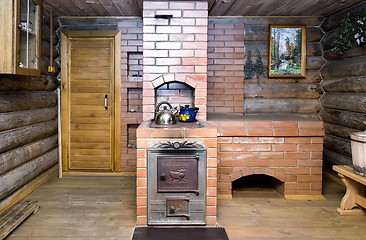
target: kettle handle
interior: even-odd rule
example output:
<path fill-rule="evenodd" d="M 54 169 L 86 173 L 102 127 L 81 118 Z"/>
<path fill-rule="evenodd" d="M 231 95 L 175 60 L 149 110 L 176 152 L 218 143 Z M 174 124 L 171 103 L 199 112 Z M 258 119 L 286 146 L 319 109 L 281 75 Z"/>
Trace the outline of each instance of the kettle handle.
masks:
<path fill-rule="evenodd" d="M 159 103 L 156 107 L 155 112 L 157 113 L 158 112 L 161 105 L 165 104 L 169 106 L 171 111 L 173 109 L 171 104 L 169 102 L 163 101 Z"/>

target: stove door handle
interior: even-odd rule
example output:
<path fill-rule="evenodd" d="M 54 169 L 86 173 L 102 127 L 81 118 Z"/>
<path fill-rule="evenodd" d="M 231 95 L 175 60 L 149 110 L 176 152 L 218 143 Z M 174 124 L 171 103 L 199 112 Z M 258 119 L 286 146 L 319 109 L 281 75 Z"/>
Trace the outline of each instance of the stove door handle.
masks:
<path fill-rule="evenodd" d="M 160 180 L 164 180 L 163 181 L 166 179 L 166 174 L 164 173 L 163 172 L 160 176 Z"/>

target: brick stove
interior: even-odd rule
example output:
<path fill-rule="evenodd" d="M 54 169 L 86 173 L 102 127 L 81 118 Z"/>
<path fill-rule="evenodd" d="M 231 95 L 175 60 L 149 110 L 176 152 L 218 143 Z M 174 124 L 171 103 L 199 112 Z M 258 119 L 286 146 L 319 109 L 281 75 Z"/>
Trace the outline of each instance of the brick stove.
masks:
<path fill-rule="evenodd" d="M 232 182 L 242 177 L 255 174 L 264 174 L 277 179 L 282 182 L 278 189 L 286 198 L 299 199 L 317 199 L 322 197 L 322 156 L 324 131 L 322 122 L 303 118 L 283 116 L 242 116 L 243 84 L 235 85 L 235 92 L 231 91 L 237 101 L 231 114 L 216 116 L 207 113 L 207 61 L 208 21 L 207 2 L 199 1 L 173 1 L 144 1 L 143 12 L 143 123 L 137 128 L 137 226 L 164 225 L 197 225 L 216 226 L 217 211 L 217 197 L 230 198 L 232 193 Z M 159 178 L 167 175 L 166 169 L 163 175 L 159 167 L 159 156 L 152 154 L 156 151 L 162 153 L 162 163 L 166 154 L 155 147 L 171 143 L 182 144 L 186 141 L 197 144 L 197 148 L 206 152 L 207 159 L 195 161 L 193 153 L 183 155 L 198 165 L 204 163 L 206 167 L 202 170 L 197 169 L 197 179 L 204 177 L 206 182 L 198 180 L 200 200 L 195 197 L 196 187 L 179 191 L 174 190 L 163 191 L 158 185 Z M 180 123 L 166 127 L 155 128 L 151 126 L 156 104 L 161 101 L 169 101 L 174 107 L 187 103 L 199 107 L 198 122 L 202 126 L 198 128 L 188 124 Z M 236 28 L 233 46 L 243 46 L 242 39 L 239 35 L 244 33 L 243 24 L 231 24 Z M 191 219 L 193 212 L 188 212 L 196 208 L 191 204 L 197 200 L 202 202 L 200 212 L 195 220 Z M 184 171 L 188 166 L 173 165 L 169 172 L 180 175 L 180 170 Z M 238 65 L 235 69 L 235 82 L 244 74 Z M 210 84 L 210 98 L 215 98 L 212 84 Z M 210 107 L 210 111 L 220 112 L 220 108 Z M 174 152 L 178 153 L 180 149 L 169 149 L 170 153 Z M 238 59 L 237 64 L 243 63 L 243 59 Z M 159 205 L 157 210 L 153 204 Z"/>
<path fill-rule="evenodd" d="M 206 122 L 207 104 L 207 44 L 208 10 L 207 2 L 197 1 L 188 2 L 144 1 L 143 12 L 143 122 L 137 130 L 137 226 L 158 225 L 197 225 L 216 226 L 217 159 L 217 129 Z M 193 124 L 181 123 L 169 126 L 155 128 L 150 126 L 154 117 L 155 107 L 160 101 L 168 101 L 174 106 L 189 104 L 199 108 L 199 112 L 197 116 L 199 126 Z M 175 143 L 169 148 L 160 148 L 171 143 Z"/>

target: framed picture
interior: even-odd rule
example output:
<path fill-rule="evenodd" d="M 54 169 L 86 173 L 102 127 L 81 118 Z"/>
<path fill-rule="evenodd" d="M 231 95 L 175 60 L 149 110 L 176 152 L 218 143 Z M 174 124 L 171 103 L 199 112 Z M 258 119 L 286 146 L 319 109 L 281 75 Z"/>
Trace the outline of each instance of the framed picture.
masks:
<path fill-rule="evenodd" d="M 303 25 L 269 25 L 269 49 L 268 54 L 269 58 L 268 71 L 269 77 L 305 77 L 306 69 L 306 27 Z"/>

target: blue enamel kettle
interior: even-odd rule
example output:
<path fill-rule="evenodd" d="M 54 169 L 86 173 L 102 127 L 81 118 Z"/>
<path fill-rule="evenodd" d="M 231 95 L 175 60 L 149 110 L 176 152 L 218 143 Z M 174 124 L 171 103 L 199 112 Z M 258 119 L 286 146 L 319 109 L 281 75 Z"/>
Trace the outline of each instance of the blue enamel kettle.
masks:
<path fill-rule="evenodd" d="M 196 107 L 190 108 L 189 105 L 185 105 L 184 108 L 182 105 L 180 108 L 179 117 L 179 121 L 184 122 L 191 122 L 195 121 L 197 112 L 198 112 L 199 108 Z"/>

